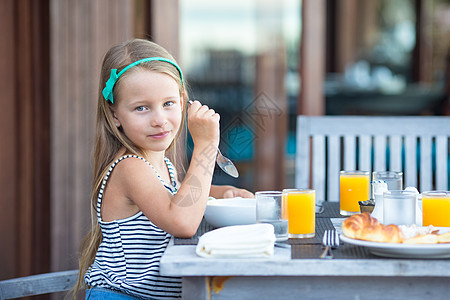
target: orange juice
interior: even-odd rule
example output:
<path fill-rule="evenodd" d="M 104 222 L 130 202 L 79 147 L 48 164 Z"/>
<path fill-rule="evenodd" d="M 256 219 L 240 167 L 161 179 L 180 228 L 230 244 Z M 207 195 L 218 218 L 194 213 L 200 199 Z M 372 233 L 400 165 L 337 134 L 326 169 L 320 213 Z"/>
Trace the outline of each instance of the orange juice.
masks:
<path fill-rule="evenodd" d="M 361 171 L 340 171 L 340 215 L 351 215 L 360 212 L 359 201 L 365 201 L 369 199 L 369 193 L 370 179 L 369 172 Z"/>
<path fill-rule="evenodd" d="M 308 189 L 293 189 L 291 190 L 284 190 L 287 207 L 288 225 L 289 236 L 292 238 L 307 238 L 314 237 L 315 233 L 315 191 Z"/>
<path fill-rule="evenodd" d="M 424 192 L 422 201 L 423 219 L 423 226 L 427 226 L 432 225 L 438 227 L 450 227 L 450 192 L 432 191 L 434 192 Z"/>

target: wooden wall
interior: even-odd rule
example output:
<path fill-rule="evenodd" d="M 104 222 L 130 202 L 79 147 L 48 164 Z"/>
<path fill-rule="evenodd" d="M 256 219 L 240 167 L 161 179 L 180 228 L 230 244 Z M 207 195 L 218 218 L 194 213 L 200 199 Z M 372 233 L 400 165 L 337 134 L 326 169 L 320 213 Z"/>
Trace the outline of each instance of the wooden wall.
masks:
<path fill-rule="evenodd" d="M 325 44 L 326 4 L 325 0 L 304 0 L 302 4 L 302 31 L 299 57 L 300 55 L 300 90 L 297 108 L 297 113 L 305 115 L 323 115 L 325 111 L 325 99 L 323 91 L 323 84 L 325 77 L 325 63 L 326 55 Z"/>
<path fill-rule="evenodd" d="M 4 29 L 4 34 L 0 35 L 0 66 L 4 74 L 8 72 L 9 76 L 2 75 L 0 82 L 0 90 L 2 91 L 0 117 L 0 135 L 3 141 L 0 150 L 0 161 L 2 170 L 10 170 L 10 172 L 0 172 L 0 180 L 2 195 L 0 198 L 1 207 L 0 212 L 0 235 L 3 245 L 9 245 L 0 247 L 0 254 L 2 267 L 0 273 L 0 278 L 6 278 L 11 275 L 15 274 L 15 266 L 17 262 L 16 242 L 18 233 L 14 218 L 15 213 L 17 209 L 17 188 L 18 184 L 16 162 L 17 145 L 15 137 L 17 136 L 17 128 L 15 122 L 16 108 L 14 101 L 16 97 L 15 82 L 14 54 L 15 50 L 14 39 L 14 21 L 15 21 L 13 0 L 3 2 L 3 9 L 0 10 L 0 27 Z"/>
<path fill-rule="evenodd" d="M 0 101 L 2 109 L 0 111 L 0 135 L 2 142 L 0 149 L 1 176 L 0 185 L 2 193 L 0 200 L 0 238 L 2 245 L 0 249 L 0 279 L 48 271 L 50 255 L 49 248 L 49 224 L 48 216 L 50 199 L 49 198 L 49 125 L 49 42 L 48 1 L 43 0 L 38 3 L 31 0 L 5 0 L 1 2 L 0 17 L 0 27 L 2 31 L 0 38 L 0 90 L 2 94 Z"/>
<path fill-rule="evenodd" d="M 152 0 L 147 18 L 149 25 L 147 32 L 150 34 L 151 39 L 167 49 L 175 58 L 182 69 L 182 63 L 180 60 L 180 42 L 179 25 L 180 21 L 179 12 L 179 0 Z"/>
<path fill-rule="evenodd" d="M 51 134 L 52 138 L 51 145 L 52 160 L 51 169 L 51 242 L 51 263 L 53 271 L 76 268 L 78 249 L 82 238 L 90 228 L 90 201 L 92 162 L 99 74 L 102 57 L 112 45 L 132 38 L 134 33 L 133 22 L 133 0 L 77 0 L 50 0 L 51 33 Z"/>

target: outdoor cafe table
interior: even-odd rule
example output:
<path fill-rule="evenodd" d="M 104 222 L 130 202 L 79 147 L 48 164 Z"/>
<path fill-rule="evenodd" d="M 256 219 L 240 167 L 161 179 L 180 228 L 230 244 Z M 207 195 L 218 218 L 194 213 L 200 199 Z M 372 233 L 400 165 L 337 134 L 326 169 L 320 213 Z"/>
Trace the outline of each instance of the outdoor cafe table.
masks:
<path fill-rule="evenodd" d="M 160 268 L 161 275 L 183 277 L 183 299 L 355 299 L 450 299 L 450 259 L 408 259 L 386 258 L 373 255 L 364 247 L 343 244 L 337 249 L 333 250 L 334 259 L 320 259 L 319 256 L 323 249 L 321 243 L 324 231 L 336 227 L 340 232 L 340 225 L 344 218 L 339 215 L 339 204 L 331 202 L 324 205 L 325 211 L 321 214 L 316 214 L 316 237 L 309 239 L 290 239 L 291 249 L 275 247 L 274 257 L 245 259 L 241 258 L 204 258 L 196 255 L 195 248 L 199 236 L 213 228 L 203 221 L 196 235 L 190 239 L 173 238 L 162 258 Z"/>

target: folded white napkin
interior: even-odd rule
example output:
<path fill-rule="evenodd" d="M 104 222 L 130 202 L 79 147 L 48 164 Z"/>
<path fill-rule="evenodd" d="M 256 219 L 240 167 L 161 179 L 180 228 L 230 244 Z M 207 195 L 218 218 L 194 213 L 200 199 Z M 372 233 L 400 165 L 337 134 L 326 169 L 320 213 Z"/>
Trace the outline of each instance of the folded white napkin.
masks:
<path fill-rule="evenodd" d="M 204 257 L 218 258 L 233 257 L 243 258 L 254 257 L 269 257 L 273 255 L 274 249 L 274 243 L 276 239 L 273 225 L 269 224 L 253 224 L 249 225 L 244 225 L 228 226 L 213 230 L 202 235 L 199 240 L 196 250 L 197 255 Z"/>

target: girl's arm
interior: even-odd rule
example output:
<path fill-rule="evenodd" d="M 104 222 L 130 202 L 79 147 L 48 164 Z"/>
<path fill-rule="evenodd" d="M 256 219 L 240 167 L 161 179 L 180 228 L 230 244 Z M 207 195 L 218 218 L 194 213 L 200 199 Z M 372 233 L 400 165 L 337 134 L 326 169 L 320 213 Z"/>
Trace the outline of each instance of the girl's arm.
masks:
<path fill-rule="evenodd" d="M 196 101 L 188 109 L 188 127 L 194 142 L 194 149 L 190 165 L 176 195 L 172 196 L 160 182 L 155 173 L 149 166 L 139 159 L 129 158 L 118 164 L 111 179 L 109 191 L 114 196 L 114 186 L 118 186 L 118 190 L 115 195 L 121 194 L 130 202 L 130 206 L 136 205 L 155 225 L 174 236 L 183 237 L 190 237 L 194 235 L 202 219 L 210 192 L 212 179 L 219 140 L 219 115 L 207 107 Z M 117 185 L 113 184 L 112 179 Z"/>
<path fill-rule="evenodd" d="M 211 196 L 218 199 L 225 198 L 241 197 L 244 198 L 254 198 L 254 194 L 247 190 L 234 187 L 235 186 L 225 185 L 212 185 L 211 188 L 210 192 L 210 196 Z"/>

